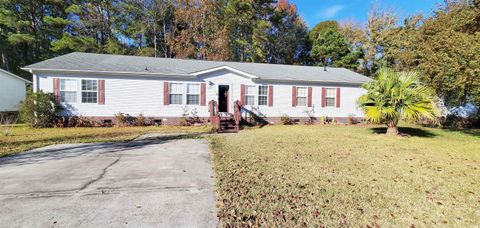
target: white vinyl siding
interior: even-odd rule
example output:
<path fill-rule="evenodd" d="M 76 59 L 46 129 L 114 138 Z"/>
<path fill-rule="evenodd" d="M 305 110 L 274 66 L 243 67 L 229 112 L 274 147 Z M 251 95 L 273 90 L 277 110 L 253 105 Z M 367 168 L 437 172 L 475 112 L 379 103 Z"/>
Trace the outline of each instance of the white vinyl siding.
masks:
<path fill-rule="evenodd" d="M 199 105 L 200 101 L 200 85 L 198 84 L 187 84 L 187 90 L 186 97 L 187 105 Z"/>
<path fill-rule="evenodd" d="M 72 103 L 76 103 L 78 95 L 77 96 L 78 90 L 77 80 L 73 79 L 60 79 L 60 98 L 61 102 Z"/>
<path fill-rule="evenodd" d="M 90 80 L 82 79 L 81 82 L 81 87 L 82 93 L 81 91 L 82 97 L 82 103 L 97 103 L 97 80 Z"/>
<path fill-rule="evenodd" d="M 326 88 L 326 98 L 325 96 L 326 107 L 335 107 L 336 105 L 336 88 Z"/>
<path fill-rule="evenodd" d="M 307 87 L 297 87 L 296 90 L 297 90 L 296 99 L 296 106 L 307 106 Z"/>
<path fill-rule="evenodd" d="M 233 105 L 236 100 L 242 100 L 240 96 L 243 95 L 241 85 L 251 85 L 257 87 L 261 85 L 247 78 L 231 73 L 214 73 L 200 77 L 194 81 L 172 81 L 168 78 L 162 78 L 154 79 L 150 77 L 138 76 L 131 76 L 127 77 L 111 75 L 99 78 L 98 75 L 54 73 L 38 73 L 39 90 L 46 92 L 53 92 L 53 78 L 78 80 L 78 93 L 77 102 L 70 105 L 64 105 L 64 115 L 77 115 L 101 117 L 111 116 L 115 113 L 122 112 L 135 116 L 141 113 L 145 116 L 163 118 L 167 124 L 175 118 L 181 117 L 184 112 L 186 101 L 182 97 L 183 105 L 164 105 L 164 94 L 168 96 L 168 91 L 164 93 L 164 81 L 183 84 L 183 97 L 186 93 L 185 83 L 195 84 L 206 83 L 206 103 L 212 100 L 218 100 L 218 85 L 230 85 L 229 110 L 233 113 Z M 333 88 L 322 84 L 312 85 L 312 109 L 316 118 L 326 116 L 330 118 L 335 117 L 347 117 L 351 115 L 357 117 L 364 117 L 363 113 L 356 105 L 356 99 L 366 92 L 360 86 L 341 86 L 342 95 L 340 108 L 322 108 L 322 87 Z M 264 106 L 258 106 L 257 110 L 269 118 L 276 117 L 286 114 L 293 118 L 299 118 L 306 117 L 305 109 L 292 107 L 292 84 L 286 83 L 273 83 L 274 87 L 273 99 L 274 107 Z M 98 80 L 107 79 L 105 90 L 108 101 L 105 105 L 89 104 L 80 103 L 80 79 L 93 79 Z M 189 110 L 197 110 L 200 118 L 209 118 L 209 105 L 202 106 L 188 105 Z M 258 90 L 255 88 L 255 103 L 258 103 Z M 250 106 L 245 107 L 251 111 Z"/>

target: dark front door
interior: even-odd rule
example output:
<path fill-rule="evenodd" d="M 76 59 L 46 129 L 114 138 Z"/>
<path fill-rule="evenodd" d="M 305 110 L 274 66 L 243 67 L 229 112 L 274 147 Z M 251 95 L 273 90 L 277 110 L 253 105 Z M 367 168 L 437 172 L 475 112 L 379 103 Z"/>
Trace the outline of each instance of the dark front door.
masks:
<path fill-rule="evenodd" d="M 228 112 L 229 102 L 229 85 L 220 85 L 219 84 L 218 103 L 219 112 Z"/>

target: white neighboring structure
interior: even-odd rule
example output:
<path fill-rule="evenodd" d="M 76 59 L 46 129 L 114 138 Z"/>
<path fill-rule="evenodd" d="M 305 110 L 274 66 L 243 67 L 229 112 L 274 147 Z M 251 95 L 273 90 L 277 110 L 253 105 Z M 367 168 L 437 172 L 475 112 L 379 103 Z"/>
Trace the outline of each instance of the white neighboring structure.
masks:
<path fill-rule="evenodd" d="M 371 79 L 344 68 L 327 68 L 326 72 L 322 67 L 211 61 L 126 56 L 82 53 L 71 53 L 31 65 L 23 68 L 33 74 L 33 90 L 54 93 L 64 107 L 65 115 L 79 115 L 101 119 L 112 119 L 115 113 L 121 112 L 135 116 L 139 114 L 161 120 L 163 124 L 176 124 L 186 109 L 196 111 L 198 117 L 208 120 L 209 114 L 208 101 L 215 100 L 219 105 L 219 111 L 233 113 L 234 102 L 238 100 L 243 104 L 244 112 L 252 111 L 263 116 L 267 121 L 278 123 L 281 116 L 285 114 L 296 119 L 308 118 L 307 112 L 316 119 L 324 116 L 344 122 L 350 116 L 362 118 L 363 114 L 357 107 L 355 100 L 365 92 L 360 86 Z"/>
<path fill-rule="evenodd" d="M 0 112 L 15 112 L 19 111 L 19 105 L 21 101 L 25 99 L 26 93 L 26 86 L 31 83 L 31 82 L 16 75 L 7 71 L 0 69 Z"/>

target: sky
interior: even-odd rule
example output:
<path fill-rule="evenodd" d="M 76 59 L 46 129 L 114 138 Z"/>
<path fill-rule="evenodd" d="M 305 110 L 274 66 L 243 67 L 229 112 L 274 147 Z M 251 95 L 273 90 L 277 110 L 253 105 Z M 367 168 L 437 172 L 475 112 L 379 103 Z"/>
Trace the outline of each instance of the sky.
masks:
<path fill-rule="evenodd" d="M 352 19 L 362 24 L 366 23 L 368 17 L 368 13 L 372 6 L 374 5 L 381 9 L 388 9 L 392 10 L 398 14 L 399 18 L 403 18 L 406 16 L 415 14 L 421 12 L 425 15 L 430 15 L 432 8 L 436 8 L 444 0 L 290 0 L 291 3 L 295 3 L 297 6 L 299 14 L 303 17 L 310 29 L 319 22 L 327 20 L 335 20 L 340 21 Z"/>

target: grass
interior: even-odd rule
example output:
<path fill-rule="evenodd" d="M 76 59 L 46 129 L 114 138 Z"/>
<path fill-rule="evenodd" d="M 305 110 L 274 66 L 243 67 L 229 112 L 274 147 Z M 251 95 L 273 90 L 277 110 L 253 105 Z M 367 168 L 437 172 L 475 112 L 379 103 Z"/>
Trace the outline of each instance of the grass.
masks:
<path fill-rule="evenodd" d="M 32 149 L 54 144 L 67 143 L 105 142 L 126 141 L 131 140 L 145 133 L 177 133 L 184 132 L 193 133 L 208 132 L 209 128 L 207 127 L 189 127 L 167 126 L 131 127 L 92 128 L 55 128 L 33 129 L 23 125 L 15 125 L 12 130 L 11 134 L 7 136 L 0 134 L 0 157 Z"/>
<path fill-rule="evenodd" d="M 451 227 L 472 227 L 480 225 L 480 131 L 470 131 L 466 132 L 412 127 L 399 129 L 412 137 L 398 137 L 382 135 L 377 133 L 386 130 L 381 128 L 354 126 L 273 126 L 242 131 L 237 135 L 217 136 L 210 137 L 214 168 L 216 178 L 218 215 L 222 226 L 284 226 L 289 227 L 308 226 L 347 227 L 354 226 L 373 227 L 377 226 L 422 227 L 442 226 Z"/>

